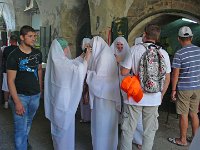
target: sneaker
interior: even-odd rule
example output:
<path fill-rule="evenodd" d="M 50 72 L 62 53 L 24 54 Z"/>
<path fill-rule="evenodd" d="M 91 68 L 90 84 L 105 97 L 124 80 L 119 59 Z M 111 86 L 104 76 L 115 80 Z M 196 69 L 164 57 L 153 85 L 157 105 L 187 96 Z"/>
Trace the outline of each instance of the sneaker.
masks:
<path fill-rule="evenodd" d="M 8 109 L 8 102 L 5 102 L 4 104 L 4 108 L 7 109 Z"/>

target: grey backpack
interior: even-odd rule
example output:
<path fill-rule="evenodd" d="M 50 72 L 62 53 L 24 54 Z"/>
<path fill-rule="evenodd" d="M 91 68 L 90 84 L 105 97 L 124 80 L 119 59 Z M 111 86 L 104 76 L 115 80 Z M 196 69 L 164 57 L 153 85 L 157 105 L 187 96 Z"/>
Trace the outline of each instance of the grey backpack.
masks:
<path fill-rule="evenodd" d="M 140 60 L 139 67 L 139 76 L 140 82 L 144 92 L 151 93 L 155 93 L 160 92 L 162 91 L 165 80 L 166 68 L 165 60 L 163 56 L 160 51 L 160 47 L 154 44 L 151 44 L 149 45 L 145 43 L 141 44 L 146 48 L 146 51 L 142 56 Z"/>

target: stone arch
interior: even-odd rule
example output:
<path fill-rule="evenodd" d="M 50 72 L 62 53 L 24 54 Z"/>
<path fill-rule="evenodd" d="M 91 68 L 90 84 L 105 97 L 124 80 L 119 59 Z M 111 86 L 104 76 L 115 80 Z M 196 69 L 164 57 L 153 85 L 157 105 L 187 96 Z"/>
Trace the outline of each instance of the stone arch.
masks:
<path fill-rule="evenodd" d="M 179 17 L 183 17 L 194 20 L 200 23 L 200 13 L 199 9 L 200 3 L 198 0 L 190 1 L 182 0 L 184 1 L 172 1 L 166 0 L 160 1 L 156 0 L 152 2 L 146 2 L 141 6 L 141 1 L 137 1 L 129 8 L 128 15 L 127 14 L 129 21 L 129 35 L 128 42 L 132 44 L 133 39 L 138 36 L 142 33 L 145 25 L 150 22 L 158 18 L 166 15 L 170 15 Z M 136 6 L 140 6 L 140 7 L 136 8 Z"/>

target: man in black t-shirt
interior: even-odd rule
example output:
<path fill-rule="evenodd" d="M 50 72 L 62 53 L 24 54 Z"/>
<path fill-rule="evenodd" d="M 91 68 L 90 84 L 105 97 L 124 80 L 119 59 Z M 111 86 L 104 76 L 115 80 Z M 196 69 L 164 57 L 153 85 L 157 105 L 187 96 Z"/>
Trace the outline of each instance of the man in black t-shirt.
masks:
<path fill-rule="evenodd" d="M 30 130 L 33 118 L 34 117 L 39 105 L 40 96 L 40 92 L 42 88 L 42 53 L 38 50 L 33 48 L 34 43 L 36 38 L 36 34 L 34 29 L 29 26 L 23 26 L 20 30 L 20 35 L 21 43 L 18 48 L 15 49 L 9 56 L 7 62 L 7 66 L 8 84 L 10 93 L 12 98 L 9 102 L 11 107 L 13 111 L 14 124 L 15 148 L 17 150 L 26 150 L 29 145 L 28 142 L 28 137 Z"/>
<path fill-rule="evenodd" d="M 2 89 L 4 92 L 4 101 L 5 99 L 4 108 L 7 109 L 8 107 L 8 101 L 9 95 L 9 91 L 7 83 L 7 79 L 6 66 L 7 59 L 9 55 L 12 51 L 18 47 L 17 44 L 17 36 L 15 35 L 11 35 L 10 40 L 10 46 L 4 48 L 3 55 L 3 80 Z"/>

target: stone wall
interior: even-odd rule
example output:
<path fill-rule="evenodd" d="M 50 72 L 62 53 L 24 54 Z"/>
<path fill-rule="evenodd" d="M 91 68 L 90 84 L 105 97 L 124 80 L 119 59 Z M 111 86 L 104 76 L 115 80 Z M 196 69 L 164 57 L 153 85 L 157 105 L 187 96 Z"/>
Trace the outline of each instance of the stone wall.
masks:
<path fill-rule="evenodd" d="M 13 0 L 14 9 L 15 13 L 16 23 L 15 21 L 16 29 L 17 30 L 18 30 L 24 25 L 31 25 L 31 16 L 28 12 L 24 12 L 24 11 L 26 4 L 26 0 L 19 0 L 21 1 L 17 0 Z"/>
<path fill-rule="evenodd" d="M 66 38 L 69 42 L 73 44 L 72 49 L 72 55 L 75 56 L 76 50 L 75 51 L 76 45 L 76 40 L 78 24 L 77 24 L 80 13 L 81 12 L 85 2 L 87 1 L 85 0 L 58 0 L 60 1 L 54 0 L 48 0 L 48 2 L 45 0 L 36 0 L 40 11 L 42 26 L 51 26 L 51 36 L 52 41 L 55 37 L 62 37 Z"/>
<path fill-rule="evenodd" d="M 60 11 L 61 5 L 61 1 L 59 0 L 58 1 L 52 0 L 48 0 L 48 2 L 45 0 L 36 0 L 36 1 L 38 5 L 41 17 L 41 20 L 42 26 L 47 27 L 47 26 L 51 26 L 52 38 L 52 39 L 58 36 L 61 36 L 61 31 L 60 33 L 61 26 L 60 28 L 61 14 L 61 9 Z"/>
<path fill-rule="evenodd" d="M 114 18 L 121 17 L 126 17 L 129 8 L 133 2 L 134 0 L 95 0 L 88 0 L 88 2 L 90 7 L 90 11 L 91 17 L 90 15 L 91 23 L 91 30 L 93 35 L 99 35 L 103 37 L 105 39 L 107 39 L 107 34 L 109 29 L 110 31 L 111 24 Z M 99 16 L 99 24 L 98 21 L 97 16 L 98 18 Z"/>
<path fill-rule="evenodd" d="M 200 17 L 200 1 L 198 0 L 122 0 L 108 0 L 110 1 L 104 0 L 88 0 L 88 4 L 89 2 L 91 17 L 90 15 L 91 23 L 91 30 L 93 35 L 101 35 L 106 41 L 107 37 L 107 32 L 111 26 L 111 24 L 114 18 L 119 17 L 128 17 L 128 30 L 130 34 L 129 35 L 129 42 L 131 43 L 132 41 L 135 37 L 140 35 L 143 30 L 146 23 L 151 22 L 152 20 L 157 18 L 165 14 L 169 14 L 176 15 L 193 19 L 198 21 Z M 99 18 L 99 27 L 97 24 L 97 15 Z"/>
<path fill-rule="evenodd" d="M 145 24 L 165 14 L 169 14 L 183 16 L 199 21 L 200 15 L 200 0 L 47 0 L 36 0 L 38 5 L 41 17 L 42 26 L 51 26 L 51 34 L 52 40 L 56 37 L 61 36 L 67 38 L 69 42 L 73 43 L 73 49 L 72 53 L 75 57 L 76 49 L 77 39 L 80 29 L 88 22 L 90 22 L 92 35 L 98 35 L 102 36 L 107 41 L 109 31 L 113 20 L 118 17 L 128 17 L 129 42 L 132 42 L 132 39 L 139 35 L 143 30 Z M 31 17 L 29 13 L 23 12 L 24 8 L 25 8 L 26 0 L 13 0 L 15 8 L 16 20 L 16 28 L 19 29 L 22 25 L 31 23 Z M 90 13 L 90 19 L 86 19 L 85 22 L 82 17 L 86 16 L 82 13 Z M 89 12 L 84 8 L 88 2 L 89 8 Z"/>

